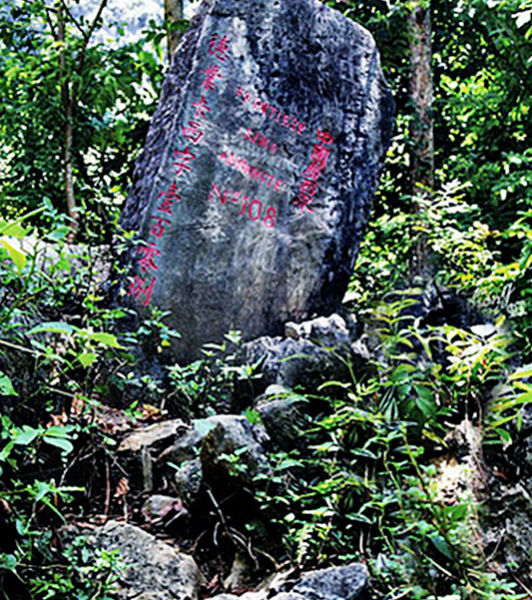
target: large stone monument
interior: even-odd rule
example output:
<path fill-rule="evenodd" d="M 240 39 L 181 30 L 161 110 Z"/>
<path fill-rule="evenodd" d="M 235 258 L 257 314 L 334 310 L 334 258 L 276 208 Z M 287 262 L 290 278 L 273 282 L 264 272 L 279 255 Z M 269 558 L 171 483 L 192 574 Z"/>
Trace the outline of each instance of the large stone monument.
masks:
<path fill-rule="evenodd" d="M 151 303 L 171 312 L 170 322 L 182 335 L 176 354 L 185 361 L 195 356 L 204 342 L 219 341 L 229 329 L 240 329 L 247 338 L 279 332 L 286 321 L 307 319 L 314 314 L 328 314 L 337 308 L 345 291 L 368 218 L 384 154 L 390 138 L 393 103 L 380 69 L 378 53 L 370 33 L 317 0 L 205 0 L 175 55 L 142 154 L 136 166 L 135 183 L 123 213 L 122 226 L 139 233 L 140 243 L 131 255 L 132 275 L 126 290 L 140 310 Z"/>

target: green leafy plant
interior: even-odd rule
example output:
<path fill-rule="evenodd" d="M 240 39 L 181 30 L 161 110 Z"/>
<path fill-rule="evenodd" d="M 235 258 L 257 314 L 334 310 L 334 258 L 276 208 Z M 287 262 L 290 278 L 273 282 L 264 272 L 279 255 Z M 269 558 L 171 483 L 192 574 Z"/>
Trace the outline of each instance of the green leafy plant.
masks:
<path fill-rule="evenodd" d="M 67 2 L 51 7 L 42 0 L 24 4 L 7 0 L 0 16 L 0 87 L 2 98 L 0 136 L 2 140 L 0 158 L 5 175 L 0 186 L 0 198 L 5 208 L 13 213 L 40 205 L 43 197 L 50 198 L 54 206 L 69 214 L 69 227 L 81 223 L 84 237 L 110 238 L 118 216 L 118 205 L 124 198 L 129 179 L 128 166 L 143 140 L 163 76 L 162 52 L 156 46 L 149 46 L 141 40 L 134 43 L 113 46 L 95 43 L 95 38 L 106 16 L 104 1 L 92 21 L 80 15 L 73 3 Z M 115 36 L 119 41 L 121 30 L 118 26 Z"/>
<path fill-rule="evenodd" d="M 473 326 L 470 331 L 446 325 L 428 327 L 412 314 L 420 300 L 419 291 L 395 293 L 397 299 L 365 313 L 372 329 L 368 339 L 375 357 L 364 372 L 350 369 L 352 380 L 325 382 L 318 398 L 308 397 L 309 402 L 327 403 L 330 409 L 321 411 L 304 437 L 306 449 L 270 454 L 273 474 L 257 477 L 257 497 L 270 522 L 282 532 L 286 556 L 294 557 L 302 567 L 363 559 L 370 567 L 376 597 L 438 598 L 443 597 L 510 599 L 526 598 L 516 581 L 494 577 L 482 551 L 482 535 L 475 477 L 483 476 L 468 467 L 434 459 L 442 454 L 453 456 L 446 436 L 450 423 L 465 420 L 471 430 L 469 451 L 474 465 L 482 463 L 482 431 L 485 449 L 494 445 L 499 453 L 511 442 L 520 407 L 530 401 L 529 367 L 515 371 L 512 351 L 513 339 L 504 326 L 504 318 L 495 324 Z M 452 501 L 447 502 L 441 488 L 448 471 L 461 479 Z"/>
<path fill-rule="evenodd" d="M 189 414 L 200 417 L 227 412 L 238 403 L 238 396 L 253 390 L 252 381 L 260 376 L 258 372 L 258 364 L 253 365 L 243 364 L 239 357 L 239 352 L 242 342 L 240 332 L 228 332 L 222 344 L 207 344 L 202 348 L 203 357 L 185 366 L 177 364 L 168 367 L 169 376 L 173 391 L 180 406 L 184 406 Z"/>

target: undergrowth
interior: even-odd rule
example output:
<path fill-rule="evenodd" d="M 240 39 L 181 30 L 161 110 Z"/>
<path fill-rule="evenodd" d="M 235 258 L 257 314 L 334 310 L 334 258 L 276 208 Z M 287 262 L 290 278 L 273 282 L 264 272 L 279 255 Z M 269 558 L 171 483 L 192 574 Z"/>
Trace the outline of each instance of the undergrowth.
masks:
<path fill-rule="evenodd" d="M 506 231 L 494 231 L 481 222 L 478 210 L 462 201 L 460 185 L 452 184 L 424 203 L 425 209 L 417 214 L 398 213 L 376 219 L 366 237 L 346 300 L 366 323 L 367 341 L 373 358 L 364 370 L 350 368 L 351 379 L 325 382 L 307 401 L 327 402 L 329 406 L 303 434 L 307 452 L 275 453 L 276 475 L 260 492 L 263 506 L 277 516 L 277 524 L 283 529 L 286 552 L 303 567 L 361 560 L 370 568 L 375 598 L 518 600 L 531 597 L 526 577 L 530 563 L 521 565 L 524 581 L 513 564 L 501 564 L 496 551 L 485 541 L 484 520 L 491 496 L 496 494 L 493 464 L 503 462 L 508 473 L 516 473 L 510 450 L 523 442 L 523 408 L 532 402 L 531 368 L 523 365 L 530 358 L 532 302 L 528 277 L 532 260 L 530 214 L 525 214 Z M 423 290 L 407 288 L 409 259 L 421 238 L 430 252 L 432 284 Z M 512 259 L 499 253 L 499 240 L 511 238 L 516 242 Z M 427 315 L 426 305 L 437 299 L 440 308 Z"/>
<path fill-rule="evenodd" d="M 531 262 L 530 230 L 524 217 L 505 232 L 490 231 L 460 199 L 458 186 L 450 186 L 419 214 L 378 218 L 369 232 L 346 300 L 366 324 L 366 342 L 373 358 L 361 370 L 346 360 L 347 379 L 326 381 L 311 393 L 294 394 L 295 401 L 312 406 L 312 426 L 302 433 L 298 451 L 270 453 L 273 474 L 256 482 L 256 499 L 268 521 L 248 523 L 250 540 L 259 547 L 261 526 L 280 532 L 277 560 L 288 559 L 303 569 L 362 560 L 370 570 L 374 598 L 519 600 L 527 597 L 526 583 L 490 555 L 483 537 L 483 505 L 487 505 L 491 458 L 510 462 L 508 451 L 522 439 L 522 408 L 532 400 L 531 369 L 520 365 L 530 357 L 530 290 L 527 278 Z M 165 314 L 156 310 L 137 325 L 127 309 L 109 309 L 96 276 L 100 268 L 88 249 L 75 252 L 63 242 L 67 229 L 57 214 L 50 214 L 57 227 L 46 235 L 53 258 L 44 260 L 43 236 L 30 235 L 23 219 L 0 223 L 2 294 L 0 313 L 0 392 L 4 398 L 0 439 L 0 515 L 4 528 L 13 527 L 11 541 L 0 548 L 0 575 L 7 599 L 12 600 L 9 589 L 29 589 L 35 598 L 110 598 L 120 572 L 119 557 L 86 548 L 81 540 L 68 549 L 61 548 L 54 533 L 69 516 L 121 508 L 96 490 L 106 485 L 101 472 L 89 483 L 74 474 L 92 461 L 101 466 L 104 474 L 113 460 L 115 440 L 102 425 L 109 404 L 132 424 L 150 415 L 201 418 L 218 413 L 245 410 L 253 400 L 253 379 L 260 373 L 260 365 L 242 365 L 237 358 L 241 337 L 231 332 L 223 344 L 206 348 L 202 358 L 187 366 L 142 361 L 145 371 L 139 371 L 139 356 L 163 356 L 180 335 L 165 325 Z M 406 255 L 423 235 L 432 251 L 434 281 L 430 293 L 442 303 L 442 314 L 432 322 L 423 311 L 429 292 L 402 286 Z M 515 235 L 518 250 L 509 264 L 498 253 L 498 239 Z M 459 302 L 445 313 L 445 301 L 460 297 Z M 254 421 L 258 415 L 249 410 L 244 413 Z M 235 468 L 246 468 L 236 455 Z"/>
<path fill-rule="evenodd" d="M 510 577 L 498 577 L 487 557 L 479 513 L 488 493 L 484 450 L 500 452 L 518 438 L 520 429 L 519 407 L 532 399 L 532 387 L 522 382 L 530 375 L 530 370 L 513 370 L 510 335 L 487 329 L 474 333 L 448 326 L 425 328 L 400 313 L 409 303 L 407 299 L 381 308 L 376 335 L 383 358 L 369 365 L 364 372 L 352 370 L 350 381 L 328 381 L 321 387 L 319 396 L 306 398 L 309 402 L 326 401 L 330 407 L 317 418 L 312 428 L 302 433 L 306 450 L 274 453 L 275 477 L 264 476 L 265 485 L 259 493 L 264 510 L 274 515 L 284 534 L 286 553 L 302 567 L 325 566 L 362 560 L 369 567 L 375 598 L 475 598 L 506 599 L 528 598 L 526 590 Z M 459 451 L 468 458 L 457 459 L 452 434 L 460 426 L 465 436 Z"/>

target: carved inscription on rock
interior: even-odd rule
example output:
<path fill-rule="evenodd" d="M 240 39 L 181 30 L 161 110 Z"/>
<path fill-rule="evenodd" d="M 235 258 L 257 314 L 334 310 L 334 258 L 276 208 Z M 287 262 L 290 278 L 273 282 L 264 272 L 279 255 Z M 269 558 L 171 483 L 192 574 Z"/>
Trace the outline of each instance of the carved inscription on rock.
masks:
<path fill-rule="evenodd" d="M 335 309 L 345 289 L 367 218 L 382 158 L 389 136 L 392 104 L 379 70 L 377 53 L 369 33 L 315 0 L 207 0 L 177 54 L 164 88 L 161 103 L 153 121 L 145 150 L 136 167 L 137 181 L 123 214 L 122 225 L 140 229 L 141 240 L 132 258 L 133 272 L 127 292 L 139 307 L 154 304 L 171 312 L 170 322 L 183 334 L 177 352 L 184 360 L 195 356 L 203 342 L 219 340 L 228 329 L 239 328 L 248 337 L 277 332 L 285 321 Z"/>

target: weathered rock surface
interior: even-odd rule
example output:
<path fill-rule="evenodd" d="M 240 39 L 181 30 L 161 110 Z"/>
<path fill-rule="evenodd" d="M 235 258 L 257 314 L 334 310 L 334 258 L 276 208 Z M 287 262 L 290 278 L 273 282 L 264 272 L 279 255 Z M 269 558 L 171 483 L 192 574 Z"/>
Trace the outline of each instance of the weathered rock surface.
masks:
<path fill-rule="evenodd" d="M 152 303 L 171 312 L 170 323 L 183 335 L 176 350 L 180 359 L 192 359 L 204 342 L 220 340 L 229 329 L 241 329 L 247 339 L 280 333 L 285 322 L 304 319 L 315 313 L 328 315 L 338 306 L 344 294 L 368 217 L 384 152 L 390 137 L 393 103 L 380 71 L 378 53 L 370 33 L 317 0 L 205 0 L 170 69 L 143 153 L 136 166 L 136 182 L 123 213 L 122 226 L 139 232 L 144 242 L 134 255 L 134 277 L 127 291 L 141 308 Z"/>
<path fill-rule="evenodd" d="M 174 440 L 183 436 L 187 431 L 187 425 L 182 421 L 177 419 L 157 423 L 135 431 L 126 437 L 121 443 L 117 452 L 129 452 L 134 454 L 139 453 L 146 449 L 154 451 L 169 444 Z"/>
<path fill-rule="evenodd" d="M 187 435 L 189 428 L 184 422 L 178 419 L 174 419 L 157 423 L 137 430 L 128 435 L 119 446 L 118 451 L 128 463 L 130 472 L 137 485 L 141 485 L 145 491 L 151 491 L 153 487 L 153 470 L 156 458 L 161 453 L 173 442 Z"/>
<path fill-rule="evenodd" d="M 497 495 L 490 505 L 491 511 L 485 533 L 485 541 L 487 550 L 495 554 L 495 567 L 502 575 L 507 575 L 509 571 L 521 579 L 528 587 L 532 582 L 532 562 L 530 553 L 532 548 L 532 477 L 513 485 L 502 484 L 496 481 L 492 488 Z"/>
<path fill-rule="evenodd" d="M 270 472 L 264 446 L 269 440 L 266 429 L 262 425 L 250 423 L 246 417 L 239 415 L 217 415 L 203 419 L 195 419 L 190 427 L 177 419 L 159 423 L 133 432 L 121 442 L 119 450 L 132 464 L 131 472 L 136 473 L 137 479 L 142 475 L 141 485 L 148 491 L 152 489 L 152 482 L 173 479 L 177 494 L 184 507 L 174 507 L 173 499 L 160 496 L 151 496 L 145 511 L 152 521 L 160 510 L 152 506 L 154 497 L 162 506 L 162 511 L 167 504 L 175 513 L 180 511 L 187 515 L 186 509 L 193 509 L 204 491 L 203 483 L 215 490 L 229 486 L 238 489 L 251 484 L 256 475 Z M 238 457 L 237 465 L 232 464 L 229 457 L 235 453 Z"/>
<path fill-rule="evenodd" d="M 341 567 L 333 567 L 310 572 L 303 574 L 299 583 L 294 587 L 292 591 L 312 600 L 356 600 L 367 586 L 368 575 L 365 567 L 359 564 L 353 564 Z"/>
<path fill-rule="evenodd" d="M 127 566 L 125 574 L 121 580 L 122 588 L 120 597 L 125 599 L 134 598 L 141 598 L 153 600 L 167 600 L 172 597 L 182 600 L 195 600 L 198 596 L 199 588 L 204 579 L 193 558 L 178 552 L 172 547 L 137 527 L 128 524 L 111 521 L 92 535 L 96 545 L 109 551 L 118 549 L 123 561 Z"/>
<path fill-rule="evenodd" d="M 260 415 L 263 424 L 273 443 L 283 450 L 288 451 L 298 448 L 302 450 L 307 446 L 302 434 L 310 427 L 310 421 L 305 412 L 306 399 L 294 394 L 287 389 L 280 386 L 270 386 L 262 396 L 257 399 L 254 407 Z"/>
<path fill-rule="evenodd" d="M 259 425 L 252 425 L 246 417 L 233 415 L 220 415 L 209 419 L 217 424 L 204 438 L 201 450 L 201 458 L 203 473 L 210 486 L 217 488 L 222 488 L 226 486 L 234 487 L 235 481 L 245 485 L 252 484 L 254 478 L 260 474 L 264 475 L 270 473 L 270 466 L 266 457 L 263 444 L 268 437 L 263 427 Z M 232 455 L 238 458 L 234 463 L 227 457 Z"/>
<path fill-rule="evenodd" d="M 529 588 L 532 584 L 532 416 L 532 404 L 526 404 L 521 411 L 523 427 L 520 437 L 509 450 L 510 460 L 507 464 L 514 466 L 514 481 L 510 482 L 500 477 L 492 477 L 489 483 L 490 495 L 490 510 L 484 515 L 486 551 L 493 553 L 497 570 L 505 576 L 509 574 L 521 580 Z M 527 384 L 532 383 L 528 378 Z"/>
<path fill-rule="evenodd" d="M 182 520 L 189 517 L 189 513 L 184 507 L 180 498 L 159 494 L 154 494 L 147 499 L 144 503 L 141 512 L 145 520 L 149 523 L 162 523 L 175 522 L 177 519 Z"/>
<path fill-rule="evenodd" d="M 200 459 L 196 458 L 197 459 L 187 460 L 180 464 L 175 471 L 174 478 L 176 489 L 181 499 L 185 506 L 190 507 L 198 500 L 203 480 L 203 474 L 202 465 Z"/>
<path fill-rule="evenodd" d="M 265 336 L 245 344 L 245 362 L 252 364 L 262 359 L 260 369 L 267 384 L 275 384 L 294 389 L 298 385 L 310 390 L 329 380 L 341 380 L 349 375 L 345 362 L 350 360 L 353 365 L 365 360 L 356 344 L 360 334 L 356 323 L 349 324 L 336 313 L 327 318 L 322 317 L 300 324 L 288 323 L 285 328 L 285 337 L 271 337 Z"/>
<path fill-rule="evenodd" d="M 260 592 L 249 592 L 239 596 L 228 594 L 223 594 L 216 596 L 210 600 L 263 600 L 267 598 L 273 600 L 354 600 L 361 599 L 367 589 L 368 581 L 368 574 L 366 568 L 360 564 L 351 564 L 341 567 L 332 567 L 303 573 L 297 580 L 289 580 L 282 584 Z"/>
<path fill-rule="evenodd" d="M 266 592 L 248 592 L 238 596 L 233 594 L 225 593 L 215 596 L 209 600 L 266 600 L 268 597 Z M 277 595 L 273 597 L 277 600 Z"/>
<path fill-rule="evenodd" d="M 528 472 L 532 475 L 532 403 L 529 403 L 524 406 L 521 412 L 521 416 L 523 420 L 523 427 L 524 431 L 528 432 L 524 437 L 523 444 L 524 448 L 523 457 L 524 462 L 528 468 Z M 526 381 L 528 385 L 532 385 L 532 377 Z"/>

